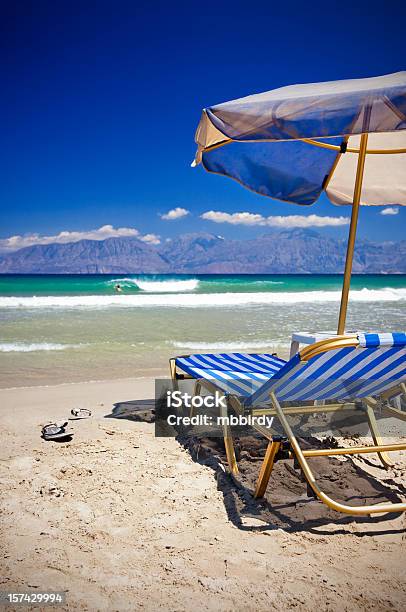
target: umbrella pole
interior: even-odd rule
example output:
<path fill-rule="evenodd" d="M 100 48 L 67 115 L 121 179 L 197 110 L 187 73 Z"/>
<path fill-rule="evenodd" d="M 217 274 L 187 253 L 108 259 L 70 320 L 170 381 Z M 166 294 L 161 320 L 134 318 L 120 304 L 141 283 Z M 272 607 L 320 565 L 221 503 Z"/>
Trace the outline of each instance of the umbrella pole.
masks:
<path fill-rule="evenodd" d="M 358 217 L 361 195 L 364 170 L 367 148 L 368 134 L 364 132 L 361 136 L 358 158 L 351 218 L 345 266 L 342 293 L 337 334 L 343 335 L 345 328 L 349 290 L 350 285 L 353 259 Z"/>

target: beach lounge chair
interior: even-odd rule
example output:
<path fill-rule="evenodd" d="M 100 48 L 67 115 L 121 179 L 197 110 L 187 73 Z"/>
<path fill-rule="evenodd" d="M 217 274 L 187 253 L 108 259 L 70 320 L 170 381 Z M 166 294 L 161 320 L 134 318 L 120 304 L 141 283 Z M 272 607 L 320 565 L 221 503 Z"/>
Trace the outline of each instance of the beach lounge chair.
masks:
<path fill-rule="evenodd" d="M 406 421 L 406 412 L 394 407 L 388 402 L 389 398 L 406 391 L 406 333 L 384 333 L 374 334 L 344 335 L 321 341 L 306 347 L 287 362 L 272 354 L 244 354 L 238 353 L 189 355 L 170 359 L 171 382 L 176 389 L 181 379 L 195 379 L 194 395 L 199 395 L 203 387 L 210 393 L 220 390 L 226 395 L 229 408 L 237 414 L 266 415 L 277 418 L 287 437 L 276 436 L 271 427 L 255 424 L 254 428 L 268 439 L 268 446 L 260 472 L 254 495 L 259 498 L 264 495 L 275 460 L 294 458 L 315 495 L 332 509 L 349 514 L 366 515 L 376 513 L 406 511 L 406 503 L 398 503 L 352 506 L 335 501 L 321 490 L 308 463 L 308 457 L 377 453 L 384 466 L 392 464 L 386 452 L 406 449 L 406 442 L 395 444 L 383 444 L 374 411 L 377 407 L 386 415 Z M 344 411 L 365 410 L 374 445 L 345 448 L 323 448 L 303 450 L 288 421 L 289 415 L 298 415 Z M 224 423 L 223 430 L 225 447 L 230 473 L 237 475 L 238 469 L 230 427 Z M 281 402 L 297 402 L 302 404 L 282 408 Z M 319 404 L 328 401 L 326 405 Z"/>

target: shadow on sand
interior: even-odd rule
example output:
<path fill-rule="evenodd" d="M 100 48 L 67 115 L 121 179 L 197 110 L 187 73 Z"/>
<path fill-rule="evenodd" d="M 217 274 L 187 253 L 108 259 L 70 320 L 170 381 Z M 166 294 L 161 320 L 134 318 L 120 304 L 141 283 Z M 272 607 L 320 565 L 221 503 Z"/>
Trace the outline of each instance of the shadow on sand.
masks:
<path fill-rule="evenodd" d="M 229 520 L 241 530 L 261 532 L 276 529 L 282 529 L 288 532 L 306 531 L 320 534 L 339 534 L 353 533 L 359 537 L 403 532 L 405 528 L 397 522 L 392 522 L 400 515 L 392 513 L 383 515 L 357 516 L 345 515 L 331 510 L 323 503 L 307 495 L 307 487 L 299 472 L 293 468 L 293 461 L 281 461 L 275 464 L 265 497 L 260 500 L 254 499 L 253 492 L 266 447 L 266 440 L 253 434 L 235 440 L 239 458 L 239 478 L 231 477 L 226 470 L 226 457 L 222 438 L 199 438 L 180 431 L 176 437 L 179 444 L 189 451 L 194 461 L 211 468 L 216 478 L 218 488 L 222 495 Z M 377 480 L 348 458 L 341 460 L 329 457 L 321 457 L 309 461 L 324 491 L 336 500 L 360 505 L 402 501 L 400 495 L 405 496 L 406 489 L 395 483 L 382 471 L 382 481 Z M 155 416 L 155 399 L 143 399 L 116 403 L 111 413 L 104 417 L 153 423 Z M 314 439 L 312 445 L 317 445 L 318 440 Z"/>

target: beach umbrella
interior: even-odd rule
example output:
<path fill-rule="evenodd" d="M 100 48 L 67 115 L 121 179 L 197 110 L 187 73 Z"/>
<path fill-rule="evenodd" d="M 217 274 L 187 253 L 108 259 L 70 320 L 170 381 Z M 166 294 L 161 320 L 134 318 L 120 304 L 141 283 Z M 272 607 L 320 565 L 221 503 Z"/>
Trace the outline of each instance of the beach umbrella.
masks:
<path fill-rule="evenodd" d="M 338 335 L 344 333 L 358 215 L 360 205 L 406 205 L 406 71 L 372 78 L 293 85 L 215 105 L 204 109 L 196 133 L 197 151 L 193 166 L 201 163 L 207 171 L 230 177 L 256 193 L 276 199 L 305 206 L 313 204 L 324 191 L 331 202 L 337 205 L 351 205 L 352 209 L 338 327 Z"/>

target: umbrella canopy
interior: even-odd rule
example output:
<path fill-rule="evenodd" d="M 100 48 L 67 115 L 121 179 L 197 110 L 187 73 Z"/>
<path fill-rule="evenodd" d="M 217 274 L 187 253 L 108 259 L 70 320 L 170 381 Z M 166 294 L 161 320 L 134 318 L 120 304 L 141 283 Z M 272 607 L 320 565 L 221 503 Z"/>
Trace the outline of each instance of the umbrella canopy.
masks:
<path fill-rule="evenodd" d="M 231 177 L 246 187 L 262 195 L 292 203 L 311 206 L 324 190 L 332 203 L 339 205 L 352 205 L 352 212 L 338 332 L 343 334 L 359 205 L 406 205 L 406 71 L 393 74 L 373 78 L 294 85 L 238 99 L 204 109 L 196 133 L 198 148 L 193 166 L 201 163 L 207 171 Z"/>
<path fill-rule="evenodd" d="M 196 163 L 202 162 L 206 170 L 229 176 L 262 195 L 306 206 L 314 203 L 325 188 L 330 200 L 335 204 L 352 204 L 357 158 L 353 153 L 359 150 L 360 133 L 371 133 L 369 148 L 373 151 L 406 149 L 406 71 L 390 75 L 372 78 L 290 86 L 220 104 L 204 110 L 196 134 L 197 150 Z M 372 153 L 365 167 L 361 203 L 371 205 L 406 204 L 406 151 L 402 154 Z"/>

